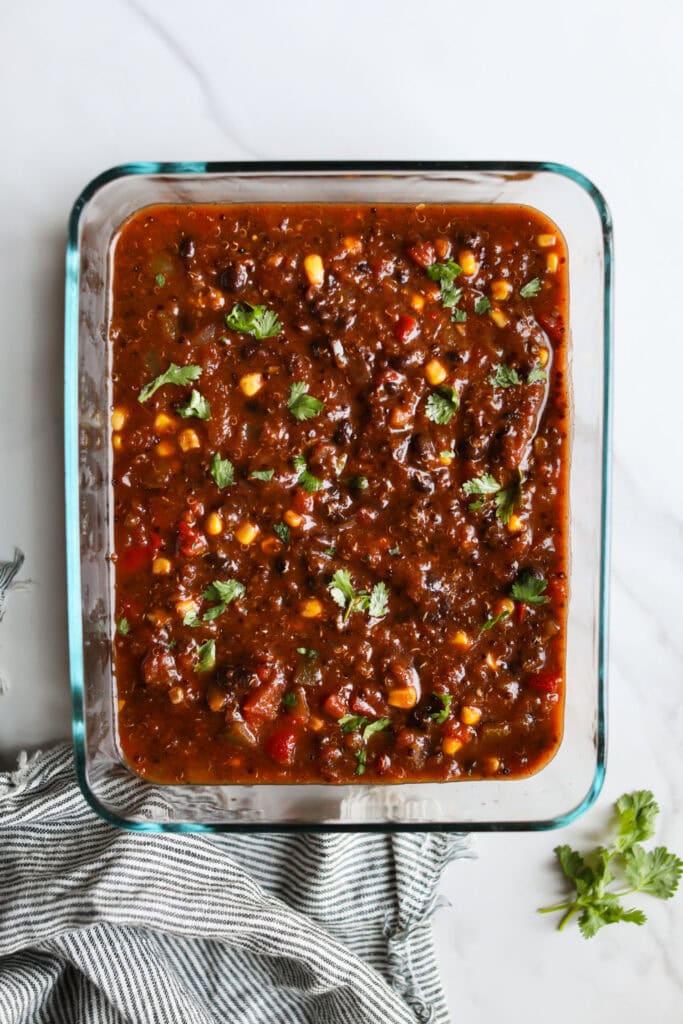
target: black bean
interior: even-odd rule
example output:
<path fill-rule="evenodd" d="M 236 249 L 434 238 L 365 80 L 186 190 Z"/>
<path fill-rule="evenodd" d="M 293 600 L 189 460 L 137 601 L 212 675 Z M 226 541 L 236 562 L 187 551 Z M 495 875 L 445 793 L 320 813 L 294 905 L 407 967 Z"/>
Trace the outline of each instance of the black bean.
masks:
<path fill-rule="evenodd" d="M 248 272 L 246 266 L 241 262 L 229 264 L 222 272 L 220 276 L 219 283 L 222 289 L 235 292 L 244 288 L 248 282 Z"/>
<path fill-rule="evenodd" d="M 194 257 L 195 253 L 195 242 L 191 239 L 186 237 L 181 240 L 179 248 L 179 255 L 185 259 L 190 259 Z"/>
<path fill-rule="evenodd" d="M 410 272 L 408 268 L 404 267 L 398 267 L 395 271 L 394 276 L 398 283 L 402 284 L 406 284 L 410 279 Z"/>
<path fill-rule="evenodd" d="M 347 444 L 353 439 L 354 431 L 350 421 L 346 420 L 342 420 L 337 426 L 334 432 L 333 437 L 334 443 L 340 446 L 343 446 Z"/>

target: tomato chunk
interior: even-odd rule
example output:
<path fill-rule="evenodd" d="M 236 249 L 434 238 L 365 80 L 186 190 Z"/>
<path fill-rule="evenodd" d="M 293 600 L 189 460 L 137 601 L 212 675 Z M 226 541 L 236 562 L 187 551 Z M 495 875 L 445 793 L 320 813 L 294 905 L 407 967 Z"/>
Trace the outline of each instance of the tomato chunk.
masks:
<path fill-rule="evenodd" d="M 395 334 L 398 340 L 404 342 L 410 340 L 416 334 L 418 324 L 416 318 L 407 314 L 401 314 L 396 325 Z"/>
<path fill-rule="evenodd" d="M 182 519 L 178 525 L 178 549 L 181 554 L 187 557 L 192 557 L 202 553 L 208 548 L 208 543 L 203 533 L 195 527 L 183 520 Z"/>
<path fill-rule="evenodd" d="M 274 730 L 265 742 L 264 747 L 266 754 L 273 760 L 279 764 L 284 766 L 293 764 L 296 751 L 297 733 L 290 725 L 283 725 Z"/>
<path fill-rule="evenodd" d="M 555 693 L 559 691 L 562 681 L 562 677 L 560 673 L 546 672 L 539 672 L 527 678 L 526 683 L 529 688 L 538 692 L 546 694 Z"/>

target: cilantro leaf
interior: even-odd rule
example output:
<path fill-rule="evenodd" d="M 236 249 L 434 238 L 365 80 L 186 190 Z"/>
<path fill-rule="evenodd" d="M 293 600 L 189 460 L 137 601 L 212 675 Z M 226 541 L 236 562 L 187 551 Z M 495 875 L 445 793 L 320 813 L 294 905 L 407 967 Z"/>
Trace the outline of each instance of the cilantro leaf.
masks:
<path fill-rule="evenodd" d="M 508 618 L 511 613 L 510 613 L 509 609 L 504 609 L 503 611 L 494 616 L 487 619 L 480 629 L 479 634 L 480 635 L 491 629 L 500 622 Z"/>
<path fill-rule="evenodd" d="M 194 671 L 203 673 L 214 670 L 216 664 L 216 643 L 214 639 L 209 639 L 198 648 L 199 662 L 194 666 Z"/>
<path fill-rule="evenodd" d="M 645 914 L 638 910 L 626 910 L 621 906 L 616 898 L 608 896 L 601 900 L 596 901 L 584 909 L 579 919 L 579 926 L 584 938 L 592 938 L 601 927 L 622 921 L 626 921 L 642 926 L 646 920 Z"/>
<path fill-rule="evenodd" d="M 180 386 L 185 386 L 191 382 L 196 380 L 202 375 L 202 369 L 199 365 L 179 366 L 175 363 L 171 363 L 166 371 L 158 376 L 141 390 L 137 400 L 141 403 L 144 403 L 161 387 L 166 384 L 170 384 Z"/>
<path fill-rule="evenodd" d="M 323 481 L 313 475 L 308 471 L 305 456 L 299 455 L 294 458 L 293 463 L 295 468 L 298 472 L 297 482 L 302 489 L 308 493 L 315 493 L 323 487 Z"/>
<path fill-rule="evenodd" d="M 290 708 L 295 706 L 297 702 L 296 694 L 292 690 L 283 696 L 282 701 L 283 705 Z"/>
<path fill-rule="evenodd" d="M 677 888 L 683 869 L 683 861 L 664 847 L 659 847 L 647 852 L 641 845 L 637 844 L 624 853 L 624 873 L 631 886 L 635 889 L 663 899 L 672 898 Z"/>
<path fill-rule="evenodd" d="M 323 409 L 325 403 L 306 393 L 307 386 L 305 382 L 298 381 L 291 384 L 288 402 L 288 408 L 297 420 L 307 420 L 316 417 Z"/>
<path fill-rule="evenodd" d="M 541 278 L 535 277 L 528 282 L 521 288 L 519 293 L 522 298 L 531 298 L 538 294 L 541 288 Z"/>
<path fill-rule="evenodd" d="M 491 310 L 491 303 L 487 296 L 481 296 L 475 301 L 474 310 L 476 314 L 483 315 Z"/>
<path fill-rule="evenodd" d="M 521 498 L 521 481 L 500 490 L 495 496 L 494 500 L 496 508 L 496 515 L 499 521 L 505 525 L 508 523 L 513 513 Z"/>
<path fill-rule="evenodd" d="M 211 583 L 204 592 L 203 596 L 206 600 L 213 601 L 220 601 L 226 605 L 244 595 L 246 591 L 246 587 L 236 579 L 232 578 L 224 582 L 216 580 Z"/>
<path fill-rule="evenodd" d="M 426 273 L 430 279 L 439 283 L 440 289 L 440 299 L 444 307 L 452 310 L 452 321 L 457 322 L 463 322 L 468 317 L 464 310 L 455 309 L 463 294 L 463 288 L 454 286 L 454 279 L 462 273 L 462 268 L 455 262 L 450 260 L 445 263 L 434 263 L 426 268 Z"/>
<path fill-rule="evenodd" d="M 343 733 L 347 734 L 364 728 L 370 721 L 367 717 L 358 715 L 347 714 L 338 720 L 338 724 L 342 730 Z"/>
<path fill-rule="evenodd" d="M 238 332 L 250 334 L 257 340 L 261 340 L 279 335 L 282 331 L 282 325 L 276 313 L 263 305 L 252 305 L 248 303 L 236 303 L 226 317 L 226 323 L 228 327 Z"/>
<path fill-rule="evenodd" d="M 453 323 L 463 323 L 467 321 L 467 313 L 465 310 L 455 307 L 457 308 L 453 308 L 451 319 Z"/>
<path fill-rule="evenodd" d="M 215 482 L 220 489 L 223 489 L 234 484 L 234 467 L 231 461 L 227 459 L 222 459 L 219 453 L 214 453 L 211 463 L 210 472 Z"/>
<path fill-rule="evenodd" d="M 433 721 L 438 724 L 442 724 L 445 723 L 449 716 L 452 702 L 452 695 L 448 693 L 444 693 L 438 692 L 433 695 L 441 701 L 442 707 L 439 711 L 433 712 L 430 716 Z"/>
<path fill-rule="evenodd" d="M 426 407 L 426 415 L 431 421 L 441 425 L 447 425 L 459 407 L 459 398 L 455 388 L 448 386 L 440 386 L 428 396 Z"/>
<path fill-rule="evenodd" d="M 593 870 L 587 865 L 584 859 L 578 852 L 573 850 L 567 845 L 560 845 L 555 848 L 555 852 L 563 872 L 568 879 L 574 883 L 579 894 L 585 892 L 594 880 Z"/>
<path fill-rule="evenodd" d="M 387 552 L 390 556 L 395 557 L 399 555 L 400 551 L 400 549 L 398 545 L 388 548 L 388 552 Z"/>
<path fill-rule="evenodd" d="M 547 371 L 541 367 L 540 364 L 536 364 L 529 373 L 527 377 L 527 384 L 541 383 L 547 381 Z"/>
<path fill-rule="evenodd" d="M 194 610 L 191 610 L 186 613 L 183 618 L 183 625 L 189 627 L 197 627 L 201 625 L 201 621 Z"/>
<path fill-rule="evenodd" d="M 516 369 L 504 365 L 498 364 L 495 369 L 494 373 L 489 376 L 489 382 L 496 387 L 507 388 L 511 386 L 520 384 L 521 380 Z"/>
<path fill-rule="evenodd" d="M 426 267 L 427 276 L 433 281 L 441 283 L 441 282 L 452 283 L 462 272 L 461 266 L 451 259 L 443 263 L 436 262 Z"/>
<path fill-rule="evenodd" d="M 368 478 L 364 476 L 351 476 L 346 482 L 349 487 L 359 490 L 364 490 L 368 488 L 369 484 Z"/>
<path fill-rule="evenodd" d="M 351 582 L 349 571 L 343 569 L 335 571 L 331 583 L 328 587 L 332 599 L 343 609 L 354 600 L 356 596 L 355 590 Z"/>
<path fill-rule="evenodd" d="M 210 405 L 207 399 L 202 396 L 198 390 L 192 389 L 190 401 L 185 406 L 177 407 L 178 414 L 183 418 L 197 417 L 202 420 L 207 420 L 211 418 Z"/>
<path fill-rule="evenodd" d="M 283 522 L 279 522 L 272 525 L 275 533 L 283 544 L 288 544 L 290 540 L 290 529 L 288 525 Z"/>
<path fill-rule="evenodd" d="M 547 582 L 544 578 L 537 576 L 531 571 L 527 570 L 521 574 L 517 581 L 514 582 L 511 589 L 511 596 L 516 600 L 529 605 L 542 605 L 548 602 L 549 598 L 547 596 L 543 596 L 547 586 Z"/>
<path fill-rule="evenodd" d="M 166 276 L 162 273 L 158 273 L 155 277 L 155 282 L 158 287 L 163 287 L 166 283 Z"/>
<path fill-rule="evenodd" d="M 126 617 L 122 617 L 118 622 L 117 627 L 117 631 L 120 636 L 125 637 L 129 635 L 130 631 L 130 625 L 128 620 Z"/>
<path fill-rule="evenodd" d="M 385 730 L 390 724 L 390 719 L 386 718 L 381 718 L 370 722 L 363 728 L 362 737 L 364 743 L 367 743 L 371 736 L 378 732 Z"/>
<path fill-rule="evenodd" d="M 357 762 L 357 766 L 355 770 L 355 775 L 360 776 L 366 773 L 367 753 L 365 747 L 363 747 L 355 753 L 355 758 Z"/>
<path fill-rule="evenodd" d="M 463 492 L 467 495 L 487 495 L 494 494 L 500 490 L 500 484 L 492 475 L 484 473 L 477 477 L 466 481 L 462 486 Z"/>
<path fill-rule="evenodd" d="M 380 618 L 387 614 L 388 608 L 388 590 L 386 586 L 383 582 L 379 582 L 372 587 L 368 608 L 370 617 Z"/>
<path fill-rule="evenodd" d="M 318 652 L 317 650 L 304 647 L 299 647 L 295 649 L 299 654 L 311 660 L 315 660 L 318 656 Z"/>
<path fill-rule="evenodd" d="M 634 845 L 648 839 L 654 835 L 655 827 L 654 823 L 659 812 L 659 808 L 651 791 L 644 790 L 622 795 L 615 805 L 619 824 L 619 832 L 616 842 L 616 847 L 620 852 L 624 852 Z"/>
<path fill-rule="evenodd" d="M 250 479 L 265 481 L 271 481 L 274 475 L 274 469 L 268 469 L 266 470 L 259 470 L 253 471 L 250 475 Z"/>

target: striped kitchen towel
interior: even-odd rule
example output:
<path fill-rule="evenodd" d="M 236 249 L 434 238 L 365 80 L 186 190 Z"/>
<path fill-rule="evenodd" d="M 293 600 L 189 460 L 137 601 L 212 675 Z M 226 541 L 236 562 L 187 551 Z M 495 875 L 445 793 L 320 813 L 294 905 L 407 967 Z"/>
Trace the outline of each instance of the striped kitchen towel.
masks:
<path fill-rule="evenodd" d="M 466 838 L 439 834 L 253 835 L 212 836 L 131 833 L 116 830 L 93 815 L 77 788 L 70 748 L 64 745 L 25 761 L 14 774 L 0 774 L 0 1024 L 284 1024 L 412 1024 L 416 1021 L 443 1024 L 449 1020 L 436 966 L 430 927 L 437 883 L 445 863 L 467 853 Z"/>

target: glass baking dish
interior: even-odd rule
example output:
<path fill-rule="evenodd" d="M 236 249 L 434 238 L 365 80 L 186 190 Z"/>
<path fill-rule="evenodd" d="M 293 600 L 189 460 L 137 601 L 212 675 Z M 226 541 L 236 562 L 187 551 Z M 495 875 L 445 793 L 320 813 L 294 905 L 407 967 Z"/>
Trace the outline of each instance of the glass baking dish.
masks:
<path fill-rule="evenodd" d="M 601 789 L 605 768 L 605 692 L 606 684 L 612 256 L 610 215 L 602 195 L 586 177 L 567 166 L 549 163 L 436 163 L 291 164 L 141 163 L 112 168 L 91 182 L 77 199 L 70 219 L 66 266 L 65 359 L 65 466 L 69 637 L 75 757 L 80 786 L 92 807 L 110 823 L 142 831 L 540 830 L 565 825 L 589 807 Z M 551 763 L 530 778 L 389 785 L 158 785 L 141 780 L 124 765 L 116 743 L 111 643 L 114 626 L 112 543 L 110 347 L 108 341 L 110 241 L 121 223 L 137 209 L 155 203 L 272 202 L 512 203 L 534 206 L 550 217 L 565 235 L 569 257 L 570 311 L 569 375 L 572 405 L 570 449 L 570 591 L 567 634 L 567 677 L 564 737 Z"/>

